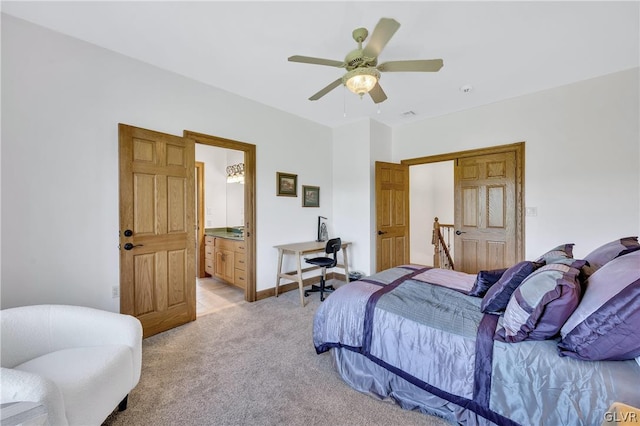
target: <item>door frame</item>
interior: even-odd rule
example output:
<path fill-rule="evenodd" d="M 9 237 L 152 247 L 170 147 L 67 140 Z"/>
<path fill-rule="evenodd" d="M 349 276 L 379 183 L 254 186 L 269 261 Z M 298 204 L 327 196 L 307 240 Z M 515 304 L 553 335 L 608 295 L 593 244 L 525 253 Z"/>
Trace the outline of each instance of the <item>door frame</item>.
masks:
<path fill-rule="evenodd" d="M 244 211 L 245 227 L 244 232 L 247 270 L 246 273 L 247 284 L 245 290 L 245 300 L 249 302 L 256 302 L 256 204 L 255 200 L 256 174 L 256 146 L 251 144 L 186 130 L 184 130 L 183 137 L 191 139 L 196 143 L 222 148 L 240 151 L 244 152 L 245 175 L 244 194 Z M 204 227 L 202 231 L 204 235 Z"/>
<path fill-rule="evenodd" d="M 196 251 L 197 255 L 196 259 L 197 277 L 201 278 L 205 277 L 205 255 L 204 238 L 205 234 L 204 217 L 204 207 L 202 201 L 204 198 L 204 171 L 205 163 L 197 161 L 195 163 L 196 171 L 195 175 L 196 191 L 196 201 L 197 205 L 196 216 L 196 232 L 197 242 Z"/>
<path fill-rule="evenodd" d="M 514 152 L 516 159 L 515 189 L 516 193 L 515 207 L 516 227 L 516 262 L 524 260 L 525 236 L 524 222 L 525 217 L 524 200 L 524 178 L 525 156 L 525 142 L 518 142 L 516 143 L 475 149 L 408 159 L 403 160 L 399 163 L 408 165 L 408 166 L 456 160 L 461 158 L 508 152 Z M 459 208 L 455 204 L 454 209 Z"/>

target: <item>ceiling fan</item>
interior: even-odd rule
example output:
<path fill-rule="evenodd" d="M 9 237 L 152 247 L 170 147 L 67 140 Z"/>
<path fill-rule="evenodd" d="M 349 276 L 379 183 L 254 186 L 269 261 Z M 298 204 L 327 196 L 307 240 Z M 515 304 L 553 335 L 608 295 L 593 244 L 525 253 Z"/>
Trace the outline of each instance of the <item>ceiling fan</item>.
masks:
<path fill-rule="evenodd" d="M 348 53 L 343 61 L 295 55 L 288 58 L 289 61 L 294 62 L 323 65 L 346 69 L 347 73 L 334 81 L 309 98 L 309 100 L 317 100 L 342 84 L 361 97 L 368 92 L 375 104 L 387 100 L 387 96 L 379 84 L 379 80 L 382 72 L 438 72 L 443 65 L 443 59 L 389 61 L 378 65 L 378 57 L 383 49 L 401 25 L 396 20 L 389 18 L 381 18 L 374 30 L 369 41 L 363 49 L 362 44 L 369 34 L 366 28 L 356 28 L 351 35 L 358 44 L 358 48 Z"/>

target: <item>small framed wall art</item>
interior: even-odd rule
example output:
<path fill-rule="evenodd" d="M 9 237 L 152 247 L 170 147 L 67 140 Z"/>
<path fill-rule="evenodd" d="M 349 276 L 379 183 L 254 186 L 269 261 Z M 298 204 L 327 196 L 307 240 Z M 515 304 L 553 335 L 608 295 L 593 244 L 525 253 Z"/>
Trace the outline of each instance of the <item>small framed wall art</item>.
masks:
<path fill-rule="evenodd" d="M 320 196 L 319 194 L 320 188 L 316 186 L 310 186 L 302 185 L 303 200 L 302 205 L 304 207 L 319 207 L 319 202 Z"/>
<path fill-rule="evenodd" d="M 297 197 L 297 175 L 287 173 L 277 172 L 277 196 L 284 196 Z"/>

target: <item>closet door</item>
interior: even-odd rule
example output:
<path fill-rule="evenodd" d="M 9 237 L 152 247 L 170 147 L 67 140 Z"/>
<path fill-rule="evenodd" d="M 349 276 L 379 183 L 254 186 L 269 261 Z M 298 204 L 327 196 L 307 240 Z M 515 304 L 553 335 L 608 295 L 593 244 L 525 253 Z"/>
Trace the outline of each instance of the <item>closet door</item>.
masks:
<path fill-rule="evenodd" d="M 456 160 L 455 171 L 455 270 L 474 274 L 479 271 L 509 267 L 517 262 L 516 231 L 517 216 L 516 201 L 516 153 L 512 151 L 461 158 Z"/>
<path fill-rule="evenodd" d="M 404 264 L 409 263 L 409 173 L 407 165 L 381 162 L 375 162 L 376 195 L 376 225 L 377 229 L 376 248 L 377 259 L 376 266 L 376 271 L 380 271 Z"/>

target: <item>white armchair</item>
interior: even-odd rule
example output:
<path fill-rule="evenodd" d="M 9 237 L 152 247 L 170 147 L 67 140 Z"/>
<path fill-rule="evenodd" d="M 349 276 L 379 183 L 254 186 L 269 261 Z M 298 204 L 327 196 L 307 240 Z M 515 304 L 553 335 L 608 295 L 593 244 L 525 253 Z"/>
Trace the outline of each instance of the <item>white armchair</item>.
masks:
<path fill-rule="evenodd" d="M 49 425 L 100 425 L 117 405 L 123 411 L 126 407 L 128 394 L 137 384 L 141 375 L 142 337 L 142 328 L 139 320 L 131 316 L 84 307 L 61 305 L 36 305 L 0 310 L 1 332 L 1 402 L 30 401 L 41 403 L 47 408 Z"/>

